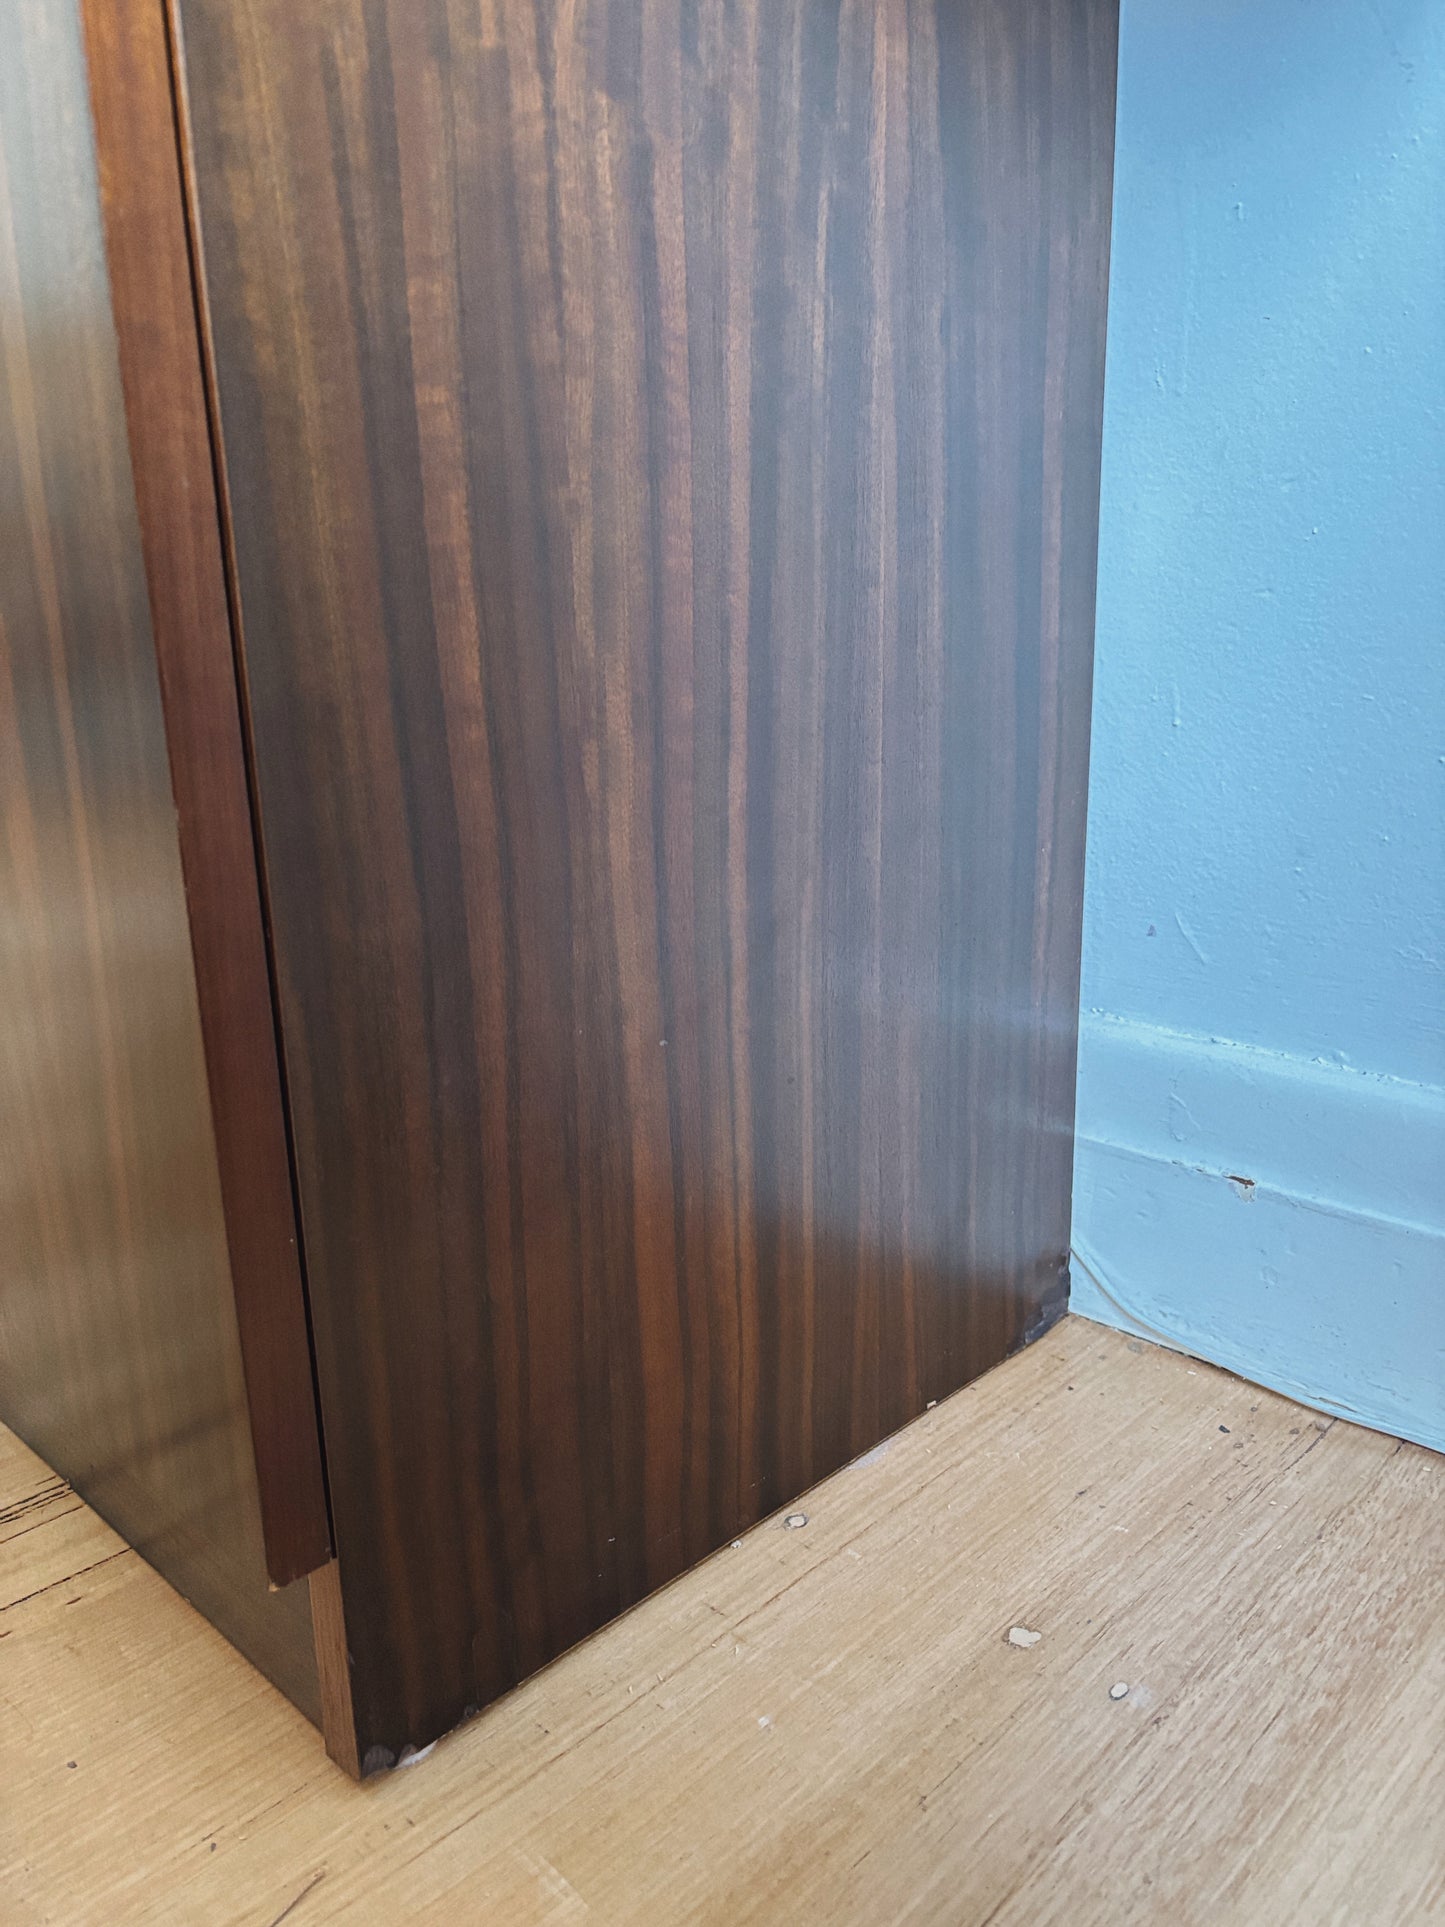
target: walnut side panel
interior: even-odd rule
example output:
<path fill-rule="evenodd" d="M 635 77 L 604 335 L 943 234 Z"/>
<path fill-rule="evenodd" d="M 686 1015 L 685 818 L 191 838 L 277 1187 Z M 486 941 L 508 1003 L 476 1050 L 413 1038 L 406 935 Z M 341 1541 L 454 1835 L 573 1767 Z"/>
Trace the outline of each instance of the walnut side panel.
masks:
<path fill-rule="evenodd" d="M 220 402 L 336 1538 L 362 1760 L 421 1743 L 1015 1347 L 1059 1309 L 1065 1290 L 1116 33 L 1114 0 L 313 0 L 178 0 Z"/>

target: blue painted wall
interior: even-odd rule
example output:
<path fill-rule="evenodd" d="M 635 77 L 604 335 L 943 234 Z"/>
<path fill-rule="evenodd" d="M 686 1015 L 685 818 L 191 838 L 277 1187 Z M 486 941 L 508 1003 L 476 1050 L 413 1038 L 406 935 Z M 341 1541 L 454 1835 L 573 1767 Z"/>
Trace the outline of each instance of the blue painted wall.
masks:
<path fill-rule="evenodd" d="M 1123 0 L 1076 1176 L 1074 1306 L 1088 1314 L 1148 1331 L 1314 1403 L 1445 1449 L 1445 5 L 1439 0 Z"/>

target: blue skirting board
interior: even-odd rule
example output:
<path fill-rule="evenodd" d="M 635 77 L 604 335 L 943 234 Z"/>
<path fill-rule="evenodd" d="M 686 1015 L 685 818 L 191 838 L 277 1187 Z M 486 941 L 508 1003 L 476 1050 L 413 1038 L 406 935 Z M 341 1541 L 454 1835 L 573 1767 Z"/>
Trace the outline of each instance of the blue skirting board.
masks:
<path fill-rule="evenodd" d="M 1095 1013 L 1085 1018 L 1081 1033 L 1071 1310 L 1197 1356 L 1327 1412 L 1445 1452 L 1445 1090 Z"/>

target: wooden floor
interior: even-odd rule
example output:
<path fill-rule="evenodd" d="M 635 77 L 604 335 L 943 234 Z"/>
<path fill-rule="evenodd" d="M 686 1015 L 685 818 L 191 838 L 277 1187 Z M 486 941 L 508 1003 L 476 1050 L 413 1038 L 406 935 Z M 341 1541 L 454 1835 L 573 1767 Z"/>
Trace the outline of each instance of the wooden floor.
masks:
<path fill-rule="evenodd" d="M 804 1525 L 769 1522 L 558 1664 L 415 1765 L 357 1789 L 326 1762 L 314 1731 L 20 1445 L 0 1434 L 0 1920 L 10 1923 L 409 1922 L 896 1922 L 1401 1923 L 1445 1918 L 1445 1459 L 1323 1418 L 1211 1369 L 1072 1321 L 809 1496 Z"/>

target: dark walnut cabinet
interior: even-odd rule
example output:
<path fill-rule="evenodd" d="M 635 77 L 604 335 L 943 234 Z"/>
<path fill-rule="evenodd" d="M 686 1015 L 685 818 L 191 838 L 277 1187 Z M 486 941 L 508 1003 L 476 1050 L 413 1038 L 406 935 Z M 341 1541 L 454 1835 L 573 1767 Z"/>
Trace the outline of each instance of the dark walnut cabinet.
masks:
<path fill-rule="evenodd" d="M 1065 1306 L 1115 65 L 1115 0 L 216 0 L 0 0 L 0 748 L 4 801 L 0 1048 L 0 1411 L 313 1718 L 353 1773 L 424 1745 L 620 1611 L 1039 1333 Z"/>

